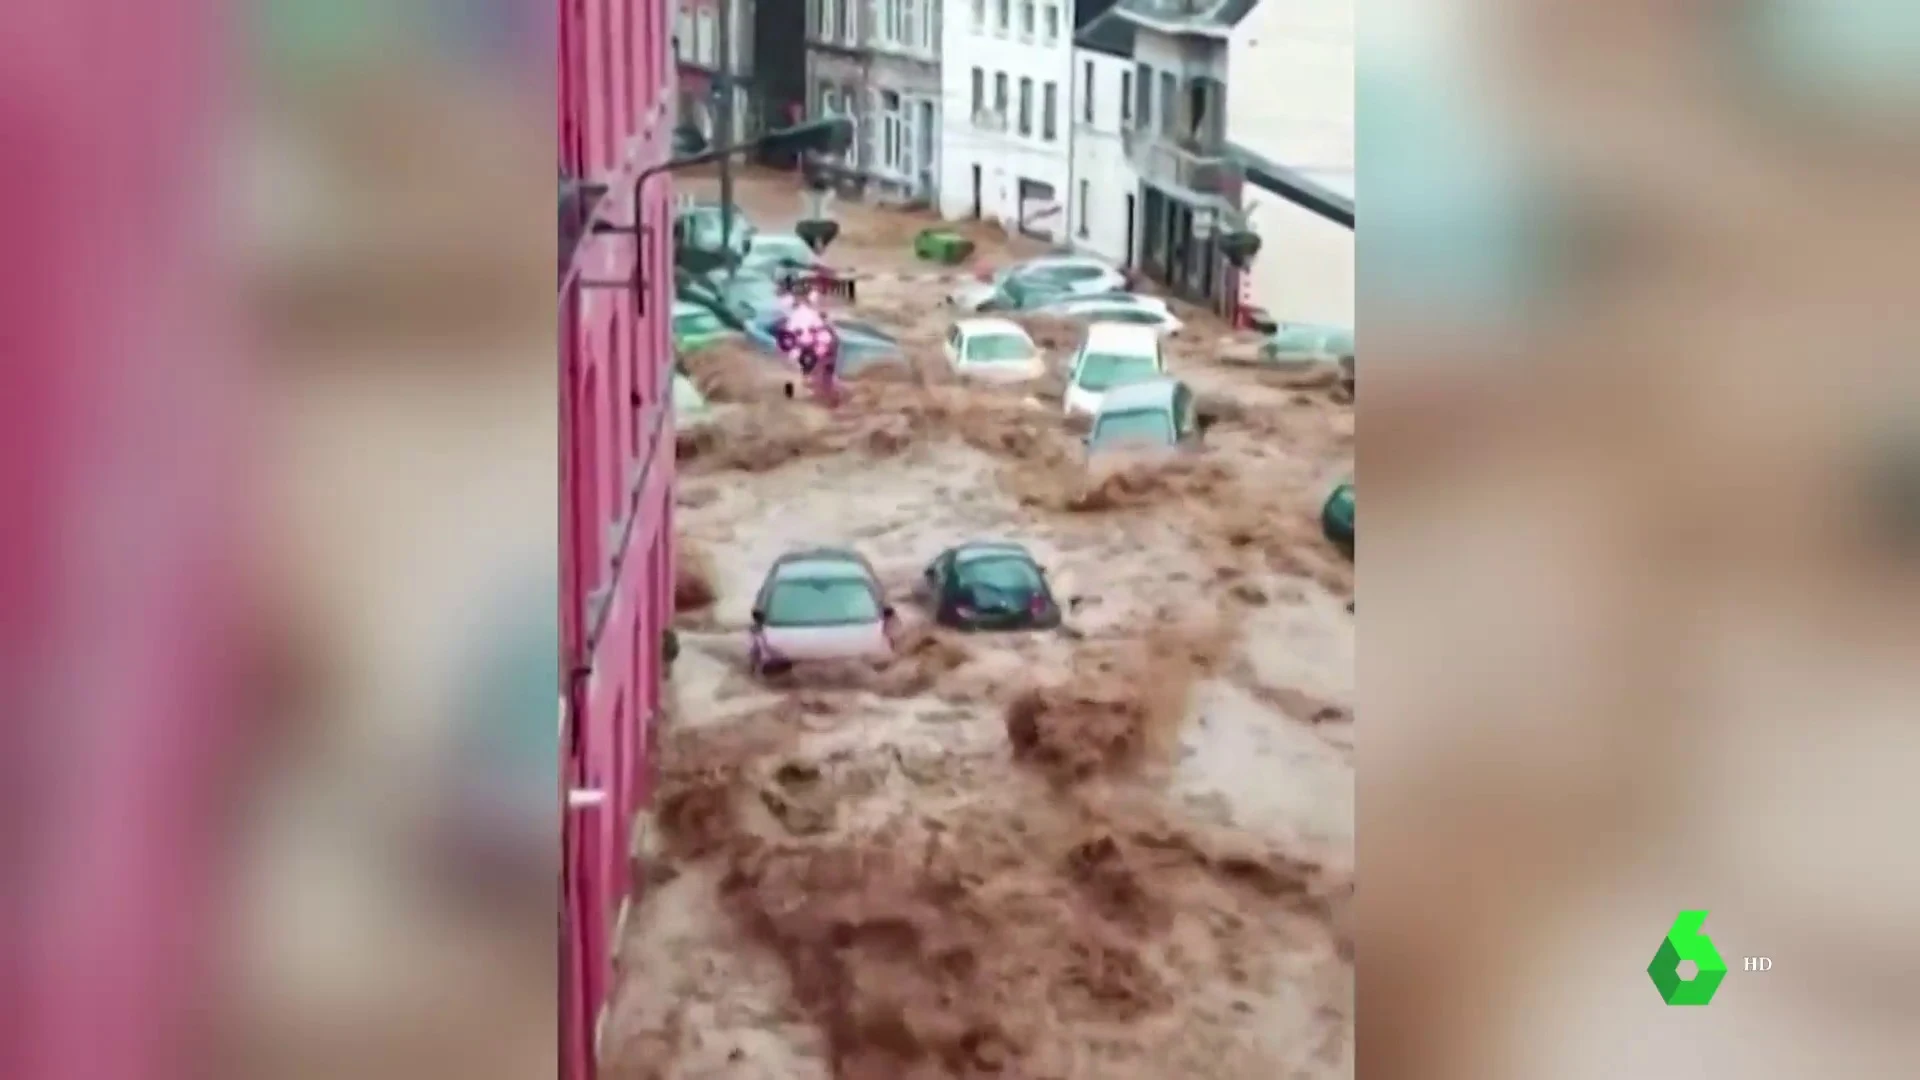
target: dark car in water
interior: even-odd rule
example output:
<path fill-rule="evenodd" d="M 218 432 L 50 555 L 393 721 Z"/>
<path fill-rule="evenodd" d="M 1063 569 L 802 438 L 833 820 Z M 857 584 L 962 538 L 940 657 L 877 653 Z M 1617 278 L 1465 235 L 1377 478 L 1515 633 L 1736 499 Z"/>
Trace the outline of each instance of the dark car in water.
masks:
<path fill-rule="evenodd" d="M 870 323 L 829 316 L 829 321 L 840 337 L 839 372 L 843 375 L 851 375 L 878 363 L 905 363 L 905 358 L 896 338 Z M 749 337 L 768 352 L 779 353 L 774 331 L 785 314 L 777 310 L 763 314 L 746 328 Z"/>
<path fill-rule="evenodd" d="M 1355 492 L 1353 482 L 1349 480 L 1338 485 L 1329 496 L 1322 507 L 1322 528 L 1328 539 L 1344 552 L 1351 555 L 1354 549 L 1356 516 Z"/>
<path fill-rule="evenodd" d="M 1042 568 L 1025 546 L 1008 541 L 972 541 L 942 551 L 925 569 L 922 582 L 936 621 L 942 625 L 967 630 L 1045 630 L 1060 627 L 1063 615 Z"/>

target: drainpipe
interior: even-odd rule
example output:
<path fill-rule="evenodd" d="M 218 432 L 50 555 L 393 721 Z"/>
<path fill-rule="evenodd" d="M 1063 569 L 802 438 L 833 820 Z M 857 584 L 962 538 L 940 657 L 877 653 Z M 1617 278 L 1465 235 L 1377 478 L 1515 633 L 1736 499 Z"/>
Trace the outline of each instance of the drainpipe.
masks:
<path fill-rule="evenodd" d="M 1079 88 L 1078 84 L 1079 70 L 1074 61 L 1071 30 L 1073 4 L 1068 4 L 1065 15 L 1070 27 L 1067 39 L 1068 72 L 1065 116 L 1067 165 L 1065 202 L 1069 210 L 1066 223 L 1068 247 L 1078 250 L 1081 230 L 1076 223 L 1084 219 L 1085 208 L 1079 199 L 1075 173 L 1075 162 L 1077 143 Z"/>

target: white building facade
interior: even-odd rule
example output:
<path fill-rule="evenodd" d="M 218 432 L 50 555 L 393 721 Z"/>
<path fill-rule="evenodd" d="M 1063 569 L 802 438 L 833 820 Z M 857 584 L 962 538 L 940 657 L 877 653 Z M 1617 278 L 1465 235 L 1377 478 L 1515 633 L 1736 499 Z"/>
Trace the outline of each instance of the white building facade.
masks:
<path fill-rule="evenodd" d="M 940 143 L 939 210 L 948 219 L 976 218 L 1000 222 L 1007 230 L 1063 244 L 1069 240 L 1067 203 L 1073 182 L 1072 136 L 1074 75 L 1073 0 L 945 0 L 941 99 L 946 108 Z"/>
<path fill-rule="evenodd" d="M 1131 124 L 1134 104 L 1133 24 L 1116 17 L 1094 18 L 1077 34 L 1073 50 L 1074 87 L 1070 182 L 1067 193 L 1072 246 L 1124 267 L 1132 267 L 1136 261 L 1140 182 L 1127 152 L 1122 130 Z"/>
<path fill-rule="evenodd" d="M 1355 151 L 1355 0 L 1262 0 L 1233 30 L 1228 44 L 1230 84 L 1226 105 L 1226 137 L 1230 151 L 1247 173 L 1240 200 L 1250 228 L 1261 237 L 1263 247 L 1241 279 L 1241 300 L 1278 321 L 1355 325 Z"/>
<path fill-rule="evenodd" d="M 810 114 L 846 116 L 854 120 L 860 135 L 846 152 L 828 164 L 828 171 L 845 190 L 886 201 L 935 205 L 940 170 L 942 0 L 807 0 L 805 29 L 807 101 Z M 802 0 L 758 0 L 762 3 L 798 3 Z M 775 43 L 762 43 L 762 55 L 776 47 Z"/>

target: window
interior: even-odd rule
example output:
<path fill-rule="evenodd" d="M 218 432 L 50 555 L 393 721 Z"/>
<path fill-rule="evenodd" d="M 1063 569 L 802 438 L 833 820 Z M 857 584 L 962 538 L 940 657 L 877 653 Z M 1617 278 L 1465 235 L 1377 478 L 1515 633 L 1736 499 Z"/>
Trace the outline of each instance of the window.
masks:
<path fill-rule="evenodd" d="M 1022 77 L 1019 84 L 1018 119 L 1018 133 L 1023 136 L 1032 135 L 1033 82 L 1032 78 Z"/>
<path fill-rule="evenodd" d="M 1035 0 L 1021 0 L 1021 12 L 1020 35 L 1025 38 L 1032 38 L 1035 30 Z"/>
<path fill-rule="evenodd" d="M 996 0 L 996 22 L 998 31 L 1003 35 L 1008 31 L 1010 19 L 1009 15 L 1010 5 L 1010 0 Z"/>
<path fill-rule="evenodd" d="M 838 36 L 841 0 L 818 0 L 818 20 L 815 33 L 819 39 L 830 41 Z M 844 0 L 849 6 L 855 0 Z"/>
<path fill-rule="evenodd" d="M 1054 141 L 1057 136 L 1056 118 L 1058 87 L 1056 82 L 1048 81 L 1043 88 L 1042 125 L 1042 137 L 1044 141 Z"/>
<path fill-rule="evenodd" d="M 1091 189 L 1090 182 L 1085 179 L 1081 179 L 1078 184 L 1078 235 L 1084 239 L 1090 234 L 1088 225 L 1091 197 Z"/>
<path fill-rule="evenodd" d="M 928 53 L 935 51 L 935 21 L 923 0 L 877 0 L 874 38 L 881 43 L 902 49 Z"/>
<path fill-rule="evenodd" d="M 1117 386 L 1151 379 L 1161 374 L 1161 368 L 1154 357 L 1144 355 L 1088 354 L 1082 358 L 1076 381 L 1079 388 L 1101 393 Z"/>
<path fill-rule="evenodd" d="M 983 69 L 979 67 L 974 67 L 971 72 L 970 116 L 977 116 L 984 111 L 985 82 L 985 74 Z"/>
<path fill-rule="evenodd" d="M 910 141 L 908 137 L 906 116 L 902 109 L 902 97 L 894 91 L 883 91 L 879 96 L 879 141 L 877 147 L 879 165 L 888 172 L 903 174 L 910 172 Z"/>
<path fill-rule="evenodd" d="M 1058 4 L 1049 3 L 1045 6 L 1043 15 L 1044 41 L 1048 44 L 1053 44 L 1058 41 L 1060 34 L 1060 8 Z"/>
<path fill-rule="evenodd" d="M 1083 63 L 1083 72 L 1082 121 L 1091 124 L 1094 119 L 1094 66 L 1092 61 L 1088 60 Z"/>
<path fill-rule="evenodd" d="M 672 45 L 675 60 L 690 59 L 690 47 L 692 43 L 693 32 L 690 10 L 681 6 L 677 11 Z"/>
<path fill-rule="evenodd" d="M 700 10 L 696 15 L 695 45 L 693 54 L 694 62 L 713 67 L 717 53 L 717 36 L 715 30 L 715 13 L 710 10 Z"/>
<path fill-rule="evenodd" d="M 1171 72 L 1162 72 L 1159 77 L 1160 85 L 1160 129 L 1162 133 L 1171 136 L 1176 135 L 1178 106 L 1179 106 L 1176 76 Z"/>
<path fill-rule="evenodd" d="M 986 0 L 972 0 L 971 6 L 972 16 L 972 25 L 976 30 L 983 29 L 985 24 Z"/>
<path fill-rule="evenodd" d="M 1008 111 L 1008 75 L 1004 72 L 995 73 L 994 91 L 994 112 L 1004 119 Z"/>
<path fill-rule="evenodd" d="M 841 0 L 839 14 L 839 40 L 846 44 L 854 44 L 858 42 L 856 27 L 856 21 L 858 13 L 858 0 Z"/>
<path fill-rule="evenodd" d="M 1121 74 L 1120 107 L 1122 127 L 1133 119 L 1134 114 L 1133 101 L 1133 72 L 1124 70 Z"/>

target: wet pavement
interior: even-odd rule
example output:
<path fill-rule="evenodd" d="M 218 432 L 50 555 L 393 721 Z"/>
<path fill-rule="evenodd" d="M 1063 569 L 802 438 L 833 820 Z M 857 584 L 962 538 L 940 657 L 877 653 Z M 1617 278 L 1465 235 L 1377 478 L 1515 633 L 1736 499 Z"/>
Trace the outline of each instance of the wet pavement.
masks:
<path fill-rule="evenodd" d="M 1219 420 L 1195 456 L 1088 470 L 1059 411 L 1057 382 L 1024 389 L 960 386 L 945 376 L 937 343 L 949 322 L 939 268 L 911 261 L 910 238 L 931 219 L 837 201 L 844 232 L 827 257 L 843 269 L 928 278 L 863 280 L 854 313 L 901 337 L 909 364 L 851 380 L 852 401 L 836 413 L 785 396 L 773 362 L 727 345 L 690 356 L 687 366 L 717 404 L 712 422 L 683 436 L 679 523 L 687 602 L 654 810 L 644 825 L 642 867 L 650 882 L 622 941 L 627 978 L 608 1022 L 612 1077 L 907 1079 L 988 1075 L 1112 1080 L 1352 1076 L 1353 672 L 1352 566 L 1319 535 L 1320 501 L 1353 464 L 1353 408 L 1337 389 L 1217 362 L 1230 337 L 1214 317 L 1183 305 L 1171 366 Z M 769 563 L 786 549 L 812 544 L 850 545 L 872 560 L 909 624 L 899 657 L 885 664 L 801 669 L 770 683 L 744 671 L 746 611 Z M 1077 600 L 1062 633 L 966 636 L 933 629 L 908 595 L 923 566 L 946 546 L 988 536 L 1021 540 L 1044 562 L 1058 596 Z M 736 196 L 765 230 L 797 220 L 806 205 L 789 177 L 748 173 Z M 968 270 L 1038 250 L 970 226 L 979 248 Z M 1057 361 L 1071 348 L 1071 328 L 1033 319 L 1035 335 Z"/>

